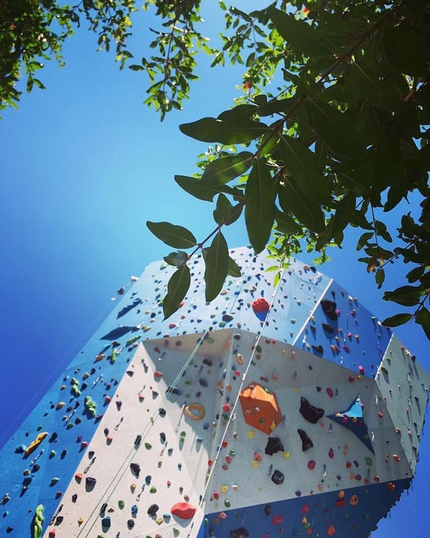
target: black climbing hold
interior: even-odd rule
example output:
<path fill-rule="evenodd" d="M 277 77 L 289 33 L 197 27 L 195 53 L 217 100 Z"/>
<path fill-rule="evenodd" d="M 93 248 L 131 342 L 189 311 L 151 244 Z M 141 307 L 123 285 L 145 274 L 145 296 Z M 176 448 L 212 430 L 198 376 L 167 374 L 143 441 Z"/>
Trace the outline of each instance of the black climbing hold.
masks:
<path fill-rule="evenodd" d="M 110 516 L 107 516 L 102 519 L 102 528 L 105 533 L 108 529 L 109 529 L 111 525 L 111 521 Z"/>
<path fill-rule="evenodd" d="M 284 451 L 284 447 L 280 438 L 278 437 L 269 437 L 267 443 L 265 450 L 265 454 L 270 455 L 272 455 L 280 451 Z"/>
<path fill-rule="evenodd" d="M 332 320 L 335 321 L 337 320 L 336 308 L 337 306 L 335 302 L 326 299 L 322 299 L 321 304 L 322 308 L 327 317 Z"/>
<path fill-rule="evenodd" d="M 227 322 L 227 323 L 233 320 L 233 316 L 229 315 L 230 314 L 226 314 L 222 316 L 222 321 Z"/>
<path fill-rule="evenodd" d="M 272 482 L 278 485 L 282 484 L 284 481 L 284 475 L 281 471 L 277 470 L 275 470 L 272 475 L 271 478 Z"/>
<path fill-rule="evenodd" d="M 334 329 L 331 325 L 323 323 L 322 326 L 324 330 L 330 334 L 332 334 L 334 333 Z"/>
<path fill-rule="evenodd" d="M 159 414 L 161 417 L 165 417 L 166 415 L 166 410 L 162 408 L 159 409 Z"/>
<path fill-rule="evenodd" d="M 271 513 L 272 509 L 271 505 L 266 505 L 264 508 L 264 512 L 266 516 L 269 516 Z"/>
<path fill-rule="evenodd" d="M 208 382 L 203 378 L 199 379 L 199 382 L 202 387 L 206 387 L 208 386 Z"/>
<path fill-rule="evenodd" d="M 204 358 L 203 363 L 204 364 L 210 367 L 211 367 L 213 363 L 212 364 L 212 359 L 208 358 Z"/>
<path fill-rule="evenodd" d="M 92 477 L 86 477 L 86 487 L 87 491 L 91 491 L 94 487 L 96 483 L 96 479 Z"/>
<path fill-rule="evenodd" d="M 166 441 L 166 436 L 164 432 L 161 432 L 160 435 L 160 441 L 163 445 Z"/>
<path fill-rule="evenodd" d="M 107 509 L 107 503 L 103 503 L 103 504 L 100 509 L 100 516 L 103 517 L 104 517 L 106 509 Z"/>
<path fill-rule="evenodd" d="M 140 444 L 142 440 L 142 436 L 141 435 L 137 435 L 135 440 L 134 443 L 135 447 L 138 447 Z"/>
<path fill-rule="evenodd" d="M 317 424 L 318 420 L 322 418 L 324 414 L 324 410 L 311 405 L 307 399 L 301 396 L 301 401 L 300 412 L 303 417 L 309 422 L 313 424 Z"/>
<path fill-rule="evenodd" d="M 71 500 L 72 498 L 72 501 L 74 504 L 77 500 L 78 496 L 77 494 L 73 494 Z"/>
<path fill-rule="evenodd" d="M 248 538 L 249 536 L 248 530 L 243 527 L 240 527 L 240 528 L 233 530 L 230 533 L 229 538 Z"/>
<path fill-rule="evenodd" d="M 312 345 L 312 348 L 317 354 L 322 355 L 323 353 L 323 349 L 322 345 Z"/>
<path fill-rule="evenodd" d="M 53 432 L 48 441 L 48 442 L 52 443 L 52 442 L 56 441 L 56 440 L 58 436 L 59 435 L 55 432 Z"/>
<path fill-rule="evenodd" d="M 130 531 L 133 527 L 134 527 L 135 523 L 133 519 L 129 519 L 127 522 L 127 526 Z"/>
<path fill-rule="evenodd" d="M 139 478 L 140 472 L 141 469 L 139 464 L 135 463 L 131 463 L 130 466 L 130 468 L 133 474 L 138 478 Z"/>
<path fill-rule="evenodd" d="M 158 510 L 159 510 L 159 506 L 156 504 L 154 504 L 150 506 L 147 511 L 148 515 L 153 516 L 155 516 Z"/>
<path fill-rule="evenodd" d="M 297 430 L 302 442 L 302 451 L 304 452 L 313 447 L 313 443 L 304 430 L 299 429 Z"/>
<path fill-rule="evenodd" d="M 57 526 L 61 525 L 62 521 L 63 523 L 64 517 L 59 515 L 60 516 L 57 516 L 55 520 L 54 525 Z"/>

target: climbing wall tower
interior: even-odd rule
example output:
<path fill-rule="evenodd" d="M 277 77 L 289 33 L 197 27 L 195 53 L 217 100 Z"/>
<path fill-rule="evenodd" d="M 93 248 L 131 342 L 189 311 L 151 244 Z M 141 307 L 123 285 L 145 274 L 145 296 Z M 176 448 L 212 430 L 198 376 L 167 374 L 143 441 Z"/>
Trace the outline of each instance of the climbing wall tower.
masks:
<path fill-rule="evenodd" d="M 179 311 L 164 322 L 161 303 L 172 268 L 158 262 L 150 265 L 0 453 L 0 535 L 24 538 L 111 538 L 243 538 L 306 537 L 365 538 L 410 485 L 415 471 L 428 394 L 429 377 L 412 354 L 353 297 L 320 271 L 294 260 L 275 285 L 274 273 L 265 271 L 272 263 L 262 255 L 255 257 L 250 249 L 243 248 L 230 252 L 242 269 L 242 277 L 228 280 L 219 297 L 210 304 L 204 303 L 203 262 L 198 256 L 192 264 L 192 285 Z"/>

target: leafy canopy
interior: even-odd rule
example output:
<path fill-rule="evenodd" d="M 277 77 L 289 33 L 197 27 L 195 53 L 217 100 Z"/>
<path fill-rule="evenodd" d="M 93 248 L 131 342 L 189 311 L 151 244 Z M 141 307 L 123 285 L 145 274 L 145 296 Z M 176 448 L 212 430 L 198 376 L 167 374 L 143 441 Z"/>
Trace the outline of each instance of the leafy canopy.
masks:
<path fill-rule="evenodd" d="M 380 288 L 384 285 L 386 266 L 403 261 L 410 267 L 405 283 L 396 290 L 385 292 L 384 298 L 408 309 L 384 321 L 385 325 L 394 326 L 415 320 L 430 339 L 430 213 L 428 175 L 430 166 L 430 11 L 427 0 L 340 0 L 276 1 L 258 11 L 247 13 L 218 1 L 226 17 L 221 50 L 212 49 L 198 29 L 200 1 L 196 0 L 149 0 L 142 3 L 145 10 L 154 7 L 162 28 L 152 29 L 151 56 L 136 63 L 127 45 L 137 4 L 134 0 L 84 0 L 75 7 L 59 6 L 56 1 L 6 0 L 0 7 L 0 107 L 15 105 L 20 96 L 14 85 L 24 69 L 27 76 L 27 89 L 44 84 L 34 77 L 43 60 L 53 57 L 61 62 L 61 45 L 84 19 L 98 36 L 99 46 L 107 50 L 113 42 L 121 69 L 129 62 L 130 69 L 148 74 L 150 82 L 146 102 L 163 116 L 172 109 L 180 109 L 195 76 L 196 54 L 199 49 L 212 56 L 212 65 L 242 63 L 244 96 L 216 118 L 205 118 L 180 126 L 184 134 L 212 146 L 198 163 L 198 174 L 174 177 L 179 186 L 195 198 L 214 203 L 214 231 L 200 242 L 185 228 L 167 223 L 147 223 L 152 232 L 175 250 L 164 259 L 175 268 L 163 304 L 166 318 L 176 311 L 190 286 L 188 259 L 201 250 L 206 263 L 205 277 L 207 302 L 217 296 L 227 275 L 240 276 L 240 269 L 229 256 L 223 228 L 232 224 L 243 214 L 251 245 L 257 253 L 267 247 L 281 267 L 302 249 L 319 252 L 319 261 L 325 261 L 327 246 L 341 245 L 346 227 L 354 227 L 361 232 L 357 245 L 360 258 Z M 396 229 L 388 229 L 385 217 L 413 196 L 420 208 L 403 215 Z M 278 87 L 275 94 L 268 91 L 268 84 Z"/>

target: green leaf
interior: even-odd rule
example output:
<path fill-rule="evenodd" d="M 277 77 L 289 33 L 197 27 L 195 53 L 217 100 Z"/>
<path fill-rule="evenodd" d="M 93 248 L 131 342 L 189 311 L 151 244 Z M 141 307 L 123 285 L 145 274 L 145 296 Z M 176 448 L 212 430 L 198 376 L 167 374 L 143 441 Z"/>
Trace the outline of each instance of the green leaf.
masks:
<path fill-rule="evenodd" d="M 371 182 L 369 180 L 369 171 L 357 169 L 358 170 L 350 170 L 336 173 L 339 180 L 346 188 L 357 196 L 364 195 L 369 192 L 371 186 Z"/>
<path fill-rule="evenodd" d="M 240 217 L 242 210 L 242 204 L 237 204 L 234 207 L 224 194 L 220 194 L 218 198 L 216 208 L 213 212 L 213 216 L 216 223 L 220 225 L 223 224 L 230 225 L 234 222 Z"/>
<path fill-rule="evenodd" d="M 382 323 L 383 326 L 392 327 L 396 327 L 404 324 L 411 320 L 413 316 L 413 314 L 405 313 L 400 313 L 385 319 Z"/>
<path fill-rule="evenodd" d="M 190 137 L 204 142 L 218 142 L 227 145 L 242 143 L 247 143 L 261 136 L 267 129 L 266 125 L 248 118 L 244 117 L 229 121 L 225 121 L 218 119 L 208 117 L 194 122 L 180 125 L 181 132 Z"/>
<path fill-rule="evenodd" d="M 174 248 L 183 249 L 191 248 L 196 246 L 196 239 L 192 233 L 184 227 L 171 224 L 167 222 L 158 222 L 158 223 L 147 221 L 147 226 L 152 233 L 159 239 L 168 245 Z"/>
<path fill-rule="evenodd" d="M 407 21 L 406 21 L 397 26 L 385 26 L 383 37 L 383 45 L 385 54 L 389 63 L 396 69 L 402 73 L 417 76 L 424 76 L 428 74 L 427 52 L 425 42 L 419 28 L 414 27 Z"/>
<path fill-rule="evenodd" d="M 251 165 L 252 161 L 254 157 L 252 153 L 245 151 L 240 153 L 221 157 L 213 161 L 206 167 L 202 176 L 201 183 L 203 186 L 218 185 L 223 185 L 235 178 L 245 173 Z"/>
<path fill-rule="evenodd" d="M 329 205 L 331 202 L 330 189 L 323 175 L 323 171 L 315 154 L 311 151 L 299 140 L 285 135 L 281 137 L 280 148 L 280 152 L 282 160 L 290 173 L 296 185 L 303 193 L 309 197 L 314 198 L 321 204 Z"/>
<path fill-rule="evenodd" d="M 398 304 L 405 306 L 414 306 L 418 304 L 421 297 L 425 294 L 425 289 L 422 287 L 406 286 L 402 286 L 393 291 L 384 293 L 383 299 L 388 301 L 392 301 Z"/>
<path fill-rule="evenodd" d="M 263 160 L 257 159 L 249 176 L 246 187 L 245 194 L 245 218 L 248 235 L 251 244 L 256 254 L 260 253 L 265 247 L 269 240 L 275 216 L 275 191 L 272 177 L 269 169 Z"/>
<path fill-rule="evenodd" d="M 375 279 L 378 289 L 380 289 L 385 280 L 385 273 L 384 269 L 380 267 L 380 268 L 377 269 L 375 275 Z"/>
<path fill-rule="evenodd" d="M 336 211 L 333 218 L 333 227 L 332 231 L 334 237 L 335 236 L 343 231 L 349 223 L 353 212 L 355 209 L 356 197 L 352 194 L 348 193 L 338 202 L 336 207 Z"/>
<path fill-rule="evenodd" d="M 362 249 L 374 235 L 374 232 L 366 232 L 361 235 L 357 243 L 356 250 L 358 251 Z"/>
<path fill-rule="evenodd" d="M 299 52 L 309 56 L 324 56 L 333 54 L 333 48 L 328 39 L 321 34 L 317 27 L 313 27 L 304 21 L 295 19 L 294 16 L 281 11 L 271 6 L 268 11 L 271 19 L 276 29 L 283 39 L 292 47 Z"/>
<path fill-rule="evenodd" d="M 365 149 L 357 134 L 357 127 L 346 115 L 336 108 L 321 101 L 313 100 L 309 99 L 307 103 L 312 123 L 318 135 L 330 148 L 339 158 L 360 159 L 365 157 Z"/>
<path fill-rule="evenodd" d="M 218 232 L 215 237 L 210 247 L 206 249 L 204 258 L 205 262 L 205 273 L 204 277 L 206 286 L 205 294 L 206 298 L 206 302 L 210 302 L 217 297 L 222 288 L 228 273 L 229 261 L 229 256 L 228 247 L 225 239 L 221 232 Z"/>
<path fill-rule="evenodd" d="M 241 276 L 241 269 L 237 264 L 234 259 L 232 259 L 229 255 L 228 268 L 228 274 L 229 276 L 237 278 Z"/>
<path fill-rule="evenodd" d="M 299 225 L 295 222 L 293 218 L 286 213 L 279 211 L 276 207 L 275 211 L 276 227 L 278 231 L 286 235 L 295 235 L 299 234 L 301 230 Z"/>
<path fill-rule="evenodd" d="M 325 219 L 320 205 L 316 199 L 312 197 L 308 197 L 299 189 L 297 187 L 294 182 L 287 179 L 284 180 L 285 185 L 279 188 L 279 198 L 281 206 L 285 209 L 289 208 L 299 221 L 301 225 L 317 233 L 322 232 L 325 226 Z"/>
<path fill-rule="evenodd" d="M 420 266 L 418 266 L 411 270 L 406 276 L 407 279 L 409 283 L 412 283 L 417 281 L 423 277 L 425 271 L 424 267 Z"/>
<path fill-rule="evenodd" d="M 187 265 L 185 264 L 175 271 L 169 280 L 168 285 L 168 292 L 163 301 L 163 307 L 164 319 L 168 318 L 179 309 L 181 301 L 183 300 L 190 286 L 191 279 L 190 275 L 190 271 Z"/>
<path fill-rule="evenodd" d="M 179 267 L 186 263 L 188 259 L 188 255 L 186 252 L 180 251 L 176 251 L 178 252 L 173 252 L 163 258 L 167 264 L 174 266 Z"/>
<path fill-rule="evenodd" d="M 215 195 L 221 192 L 234 195 L 236 194 L 233 189 L 227 186 L 212 184 L 205 184 L 199 179 L 187 176 L 177 175 L 174 178 L 178 185 L 184 190 L 196 198 L 206 201 L 212 201 Z"/>
<path fill-rule="evenodd" d="M 422 327 L 428 339 L 430 340 L 430 314 L 429 310 L 425 307 L 423 306 L 416 312 L 415 317 L 416 323 L 420 324 Z"/>

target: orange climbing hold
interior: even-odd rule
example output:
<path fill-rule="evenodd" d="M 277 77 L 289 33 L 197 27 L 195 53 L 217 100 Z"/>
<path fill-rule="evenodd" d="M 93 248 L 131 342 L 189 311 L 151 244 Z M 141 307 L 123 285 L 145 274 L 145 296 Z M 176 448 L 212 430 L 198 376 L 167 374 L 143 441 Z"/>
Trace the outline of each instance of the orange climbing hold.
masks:
<path fill-rule="evenodd" d="M 332 525 L 331 524 L 328 528 L 327 532 L 327 536 L 333 536 L 335 534 L 336 530 L 334 526 Z"/>
<path fill-rule="evenodd" d="M 25 457 L 28 457 L 42 442 L 48 435 L 48 432 L 43 432 L 39 434 L 38 434 L 35 440 L 29 445 L 25 451 Z"/>
<path fill-rule="evenodd" d="M 182 519 L 186 520 L 191 519 L 194 515 L 197 509 L 197 508 L 190 504 L 186 502 L 179 502 L 172 506 L 171 511 L 172 514 Z"/>
<path fill-rule="evenodd" d="M 257 383 L 253 382 L 241 392 L 239 398 L 245 422 L 249 425 L 269 435 L 282 421 L 282 415 L 275 393 Z"/>

